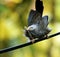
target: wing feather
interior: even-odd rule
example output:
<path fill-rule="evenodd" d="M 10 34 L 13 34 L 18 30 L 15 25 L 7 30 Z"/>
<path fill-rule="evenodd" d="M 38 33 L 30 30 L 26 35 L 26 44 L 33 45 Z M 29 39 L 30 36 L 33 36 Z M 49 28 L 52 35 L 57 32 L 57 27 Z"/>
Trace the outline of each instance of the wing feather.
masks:
<path fill-rule="evenodd" d="M 40 13 L 36 12 L 38 11 L 31 10 L 29 15 L 28 22 L 28 26 L 29 26 L 33 24 L 37 23 L 39 16 L 40 18 Z"/>
<path fill-rule="evenodd" d="M 48 16 L 44 16 L 43 18 L 42 16 L 43 23 L 44 21 L 44 26 L 47 27 L 48 23 Z"/>

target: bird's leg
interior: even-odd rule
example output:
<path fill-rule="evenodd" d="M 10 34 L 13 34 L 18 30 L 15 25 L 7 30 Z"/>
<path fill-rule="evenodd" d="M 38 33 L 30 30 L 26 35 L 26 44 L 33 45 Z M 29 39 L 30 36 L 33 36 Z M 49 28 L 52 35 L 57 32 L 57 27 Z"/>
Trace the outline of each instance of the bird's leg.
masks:
<path fill-rule="evenodd" d="M 27 31 L 28 32 L 28 36 L 32 43 L 36 42 L 35 41 L 34 37 L 33 37 L 29 31 L 27 29 L 27 27 L 24 27 L 25 31 Z"/>
<path fill-rule="evenodd" d="M 27 30 L 28 31 L 31 42 L 34 43 L 35 41 L 34 37 L 31 35 L 31 33 Z"/>

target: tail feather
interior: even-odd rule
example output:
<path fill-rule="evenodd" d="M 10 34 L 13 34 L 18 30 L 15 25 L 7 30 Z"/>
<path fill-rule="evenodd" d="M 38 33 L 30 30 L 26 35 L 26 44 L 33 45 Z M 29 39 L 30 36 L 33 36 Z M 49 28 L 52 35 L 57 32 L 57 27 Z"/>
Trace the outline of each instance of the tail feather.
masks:
<path fill-rule="evenodd" d="M 43 6 L 43 2 L 39 0 L 36 0 L 36 4 L 35 5 L 36 11 L 37 11 L 42 15 L 44 7 Z"/>

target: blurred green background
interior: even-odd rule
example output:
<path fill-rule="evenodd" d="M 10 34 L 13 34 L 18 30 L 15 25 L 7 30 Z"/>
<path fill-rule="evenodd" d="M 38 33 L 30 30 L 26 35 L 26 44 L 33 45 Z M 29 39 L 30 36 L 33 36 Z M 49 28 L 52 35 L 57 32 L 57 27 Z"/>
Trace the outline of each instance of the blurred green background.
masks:
<path fill-rule="evenodd" d="M 0 49 L 2 49 L 10 47 L 24 43 L 28 42 L 28 40 L 26 36 L 24 36 L 24 27 L 27 26 L 28 22 L 27 21 L 29 14 L 29 13 L 31 9 L 35 9 L 35 5 L 34 7 L 35 3 L 35 0 L 0 0 Z M 0 57 L 60 57 L 60 36 L 57 36 L 52 39 L 45 40 L 37 43 L 30 46 L 15 50 L 16 51 L 7 52 L 9 53 L 0 54 Z M 44 5 L 44 9 L 43 16 L 46 15 L 50 16 L 49 17 L 49 27 L 53 29 L 52 30 L 50 34 L 52 34 L 60 31 L 60 0 L 43 0 Z"/>

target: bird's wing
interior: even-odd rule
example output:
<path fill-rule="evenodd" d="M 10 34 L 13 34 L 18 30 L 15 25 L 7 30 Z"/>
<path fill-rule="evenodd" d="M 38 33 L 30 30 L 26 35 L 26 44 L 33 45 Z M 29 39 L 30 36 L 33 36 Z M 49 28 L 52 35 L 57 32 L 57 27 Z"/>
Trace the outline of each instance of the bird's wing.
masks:
<path fill-rule="evenodd" d="M 28 21 L 28 26 L 32 24 L 31 23 L 33 17 L 35 13 L 34 9 L 33 11 L 32 9 L 29 14 Z"/>
<path fill-rule="evenodd" d="M 36 12 L 38 11 L 31 10 L 29 15 L 28 22 L 28 26 L 33 25 L 31 24 L 37 23 L 38 19 L 39 16 L 40 18 L 40 13 Z"/>
<path fill-rule="evenodd" d="M 47 27 L 48 23 L 48 16 L 44 16 L 43 18 L 42 16 L 43 23 L 44 21 L 44 26 Z"/>
<path fill-rule="evenodd" d="M 40 0 L 36 0 L 35 5 L 36 11 L 37 11 L 42 15 L 44 7 L 43 4 L 44 3 Z"/>

